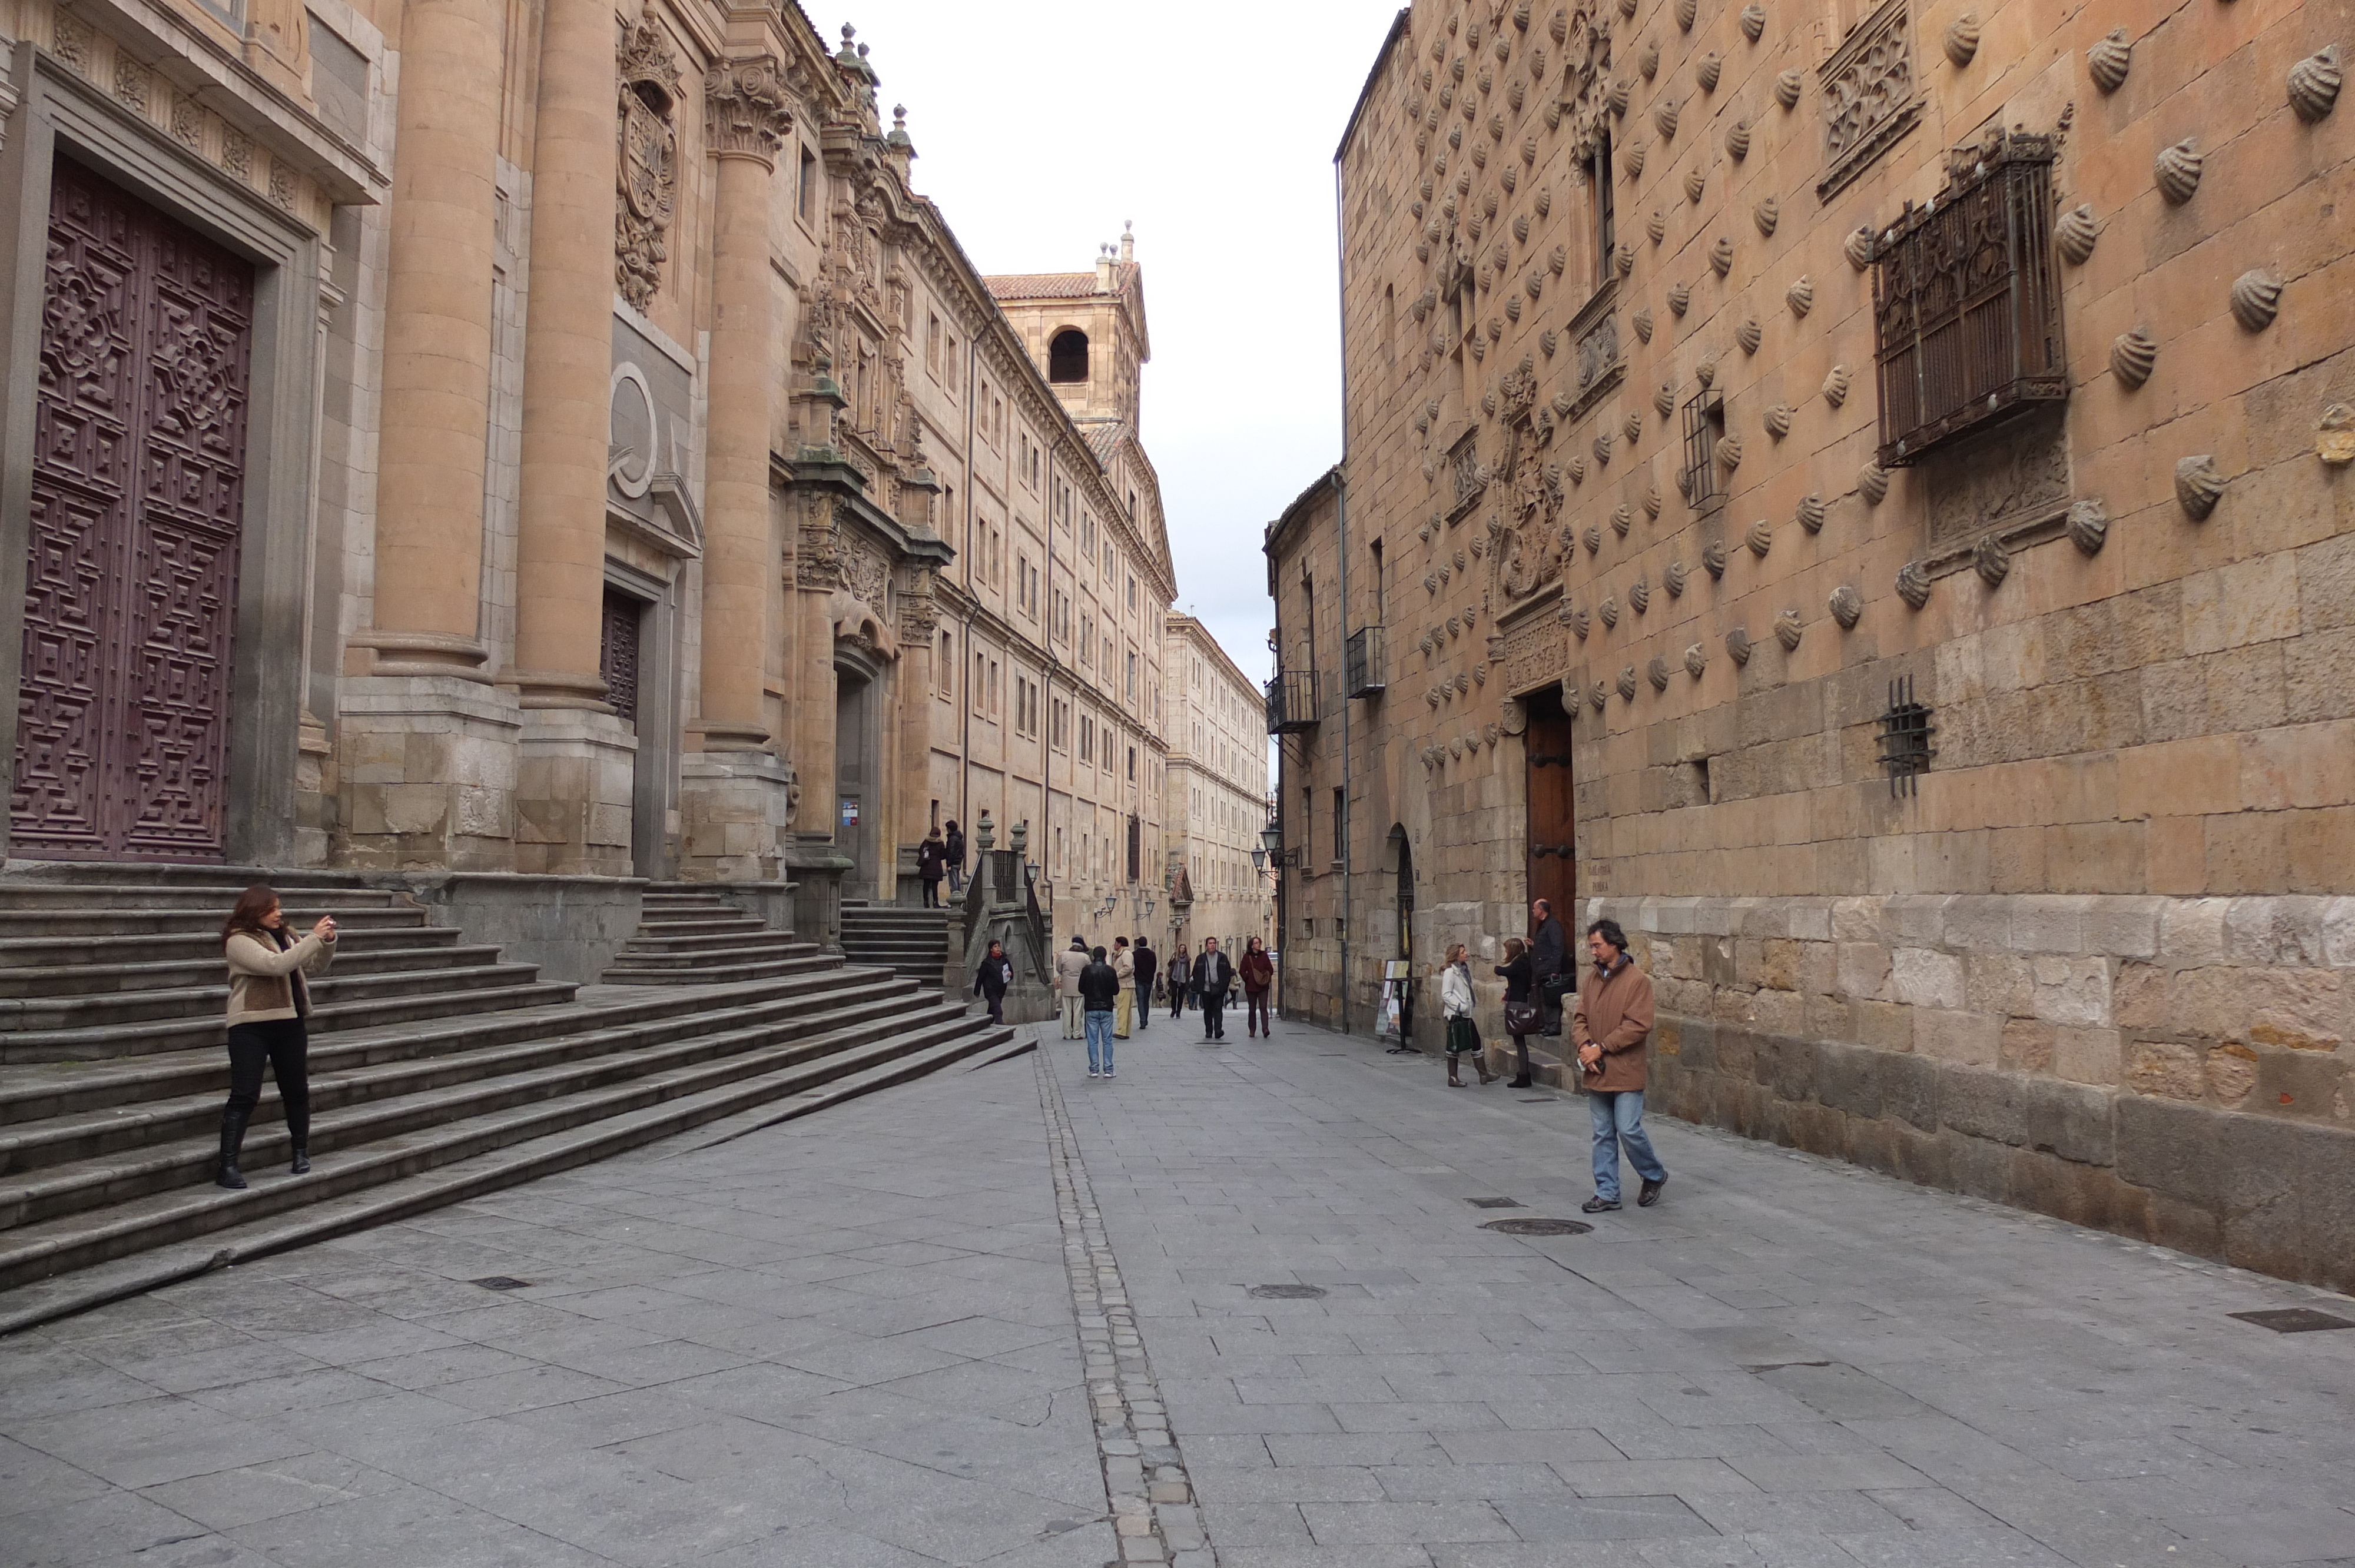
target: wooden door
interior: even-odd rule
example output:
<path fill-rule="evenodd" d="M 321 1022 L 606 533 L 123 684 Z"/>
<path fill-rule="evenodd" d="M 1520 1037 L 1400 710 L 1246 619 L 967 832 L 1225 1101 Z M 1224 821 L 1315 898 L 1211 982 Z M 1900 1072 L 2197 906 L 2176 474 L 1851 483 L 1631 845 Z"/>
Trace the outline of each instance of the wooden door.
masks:
<path fill-rule="evenodd" d="M 240 529 L 253 287 L 251 265 L 62 157 L 54 165 L 40 358 L 11 832 L 13 852 L 40 856 L 205 861 L 223 857 L 230 677 Z"/>
<path fill-rule="evenodd" d="M 1524 739 L 1527 767 L 1529 898 L 1548 898 L 1566 929 L 1574 929 L 1580 921 L 1575 905 L 1574 794 L 1572 723 L 1556 693 L 1550 692 L 1524 699 L 1528 720 Z"/>

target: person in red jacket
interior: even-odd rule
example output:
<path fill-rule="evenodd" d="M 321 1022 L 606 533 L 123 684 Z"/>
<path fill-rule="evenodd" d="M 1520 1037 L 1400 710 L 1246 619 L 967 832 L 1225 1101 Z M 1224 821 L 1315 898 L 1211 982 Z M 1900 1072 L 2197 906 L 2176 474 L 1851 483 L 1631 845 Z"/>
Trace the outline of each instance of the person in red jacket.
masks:
<path fill-rule="evenodd" d="M 1272 1022 L 1268 998 L 1274 980 L 1273 964 L 1264 950 L 1261 939 L 1255 937 L 1249 939 L 1239 967 L 1240 977 L 1247 998 L 1247 1034 L 1272 1036 Z"/>

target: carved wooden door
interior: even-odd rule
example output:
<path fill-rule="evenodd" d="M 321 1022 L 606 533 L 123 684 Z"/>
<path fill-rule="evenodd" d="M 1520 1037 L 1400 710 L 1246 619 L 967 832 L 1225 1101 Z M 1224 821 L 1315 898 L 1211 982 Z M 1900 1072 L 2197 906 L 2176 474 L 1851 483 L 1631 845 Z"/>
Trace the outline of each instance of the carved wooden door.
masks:
<path fill-rule="evenodd" d="M 1529 898 L 1547 898 L 1567 930 L 1577 926 L 1574 840 L 1574 778 L 1572 763 L 1572 725 L 1558 697 L 1549 692 L 1526 698 L 1527 726 L 1524 743 L 1527 764 Z"/>
<path fill-rule="evenodd" d="M 601 673 L 607 684 L 607 700 L 624 722 L 635 727 L 637 716 L 644 601 L 609 586 L 603 591 L 602 626 Z"/>
<path fill-rule="evenodd" d="M 40 856 L 203 861 L 222 858 L 230 676 L 240 527 L 253 288 L 251 265 L 62 157 L 54 167 L 36 418 L 36 441 L 11 828 L 12 852 Z"/>

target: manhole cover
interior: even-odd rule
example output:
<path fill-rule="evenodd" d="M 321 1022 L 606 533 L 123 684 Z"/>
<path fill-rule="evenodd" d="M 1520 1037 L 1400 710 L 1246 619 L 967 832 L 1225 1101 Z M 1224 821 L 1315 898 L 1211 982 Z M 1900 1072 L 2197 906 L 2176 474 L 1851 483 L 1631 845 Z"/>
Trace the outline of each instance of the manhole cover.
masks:
<path fill-rule="evenodd" d="M 530 1281 L 506 1276 L 492 1276 L 474 1279 L 469 1282 L 484 1288 L 499 1291 L 506 1291 L 529 1287 Z"/>
<path fill-rule="evenodd" d="M 1505 1209 L 1524 1207 L 1518 1201 L 1500 1196 L 1495 1197 L 1471 1198 L 1466 1201 L 1474 1207 L 1487 1209 Z"/>
<path fill-rule="evenodd" d="M 1593 1227 L 1583 1223 L 1546 1217 L 1515 1217 L 1484 1223 L 1481 1228 L 1514 1235 L 1573 1235 L 1592 1233 Z"/>
<path fill-rule="evenodd" d="M 1327 1293 L 1323 1287 L 1298 1283 L 1280 1284 L 1261 1285 L 1249 1287 L 1248 1295 L 1254 1298 L 1270 1299 L 1314 1299 L 1325 1298 Z"/>
<path fill-rule="evenodd" d="M 2227 1316 L 2282 1333 L 2293 1333 L 2355 1329 L 2355 1323 L 2312 1308 L 2297 1308 L 2234 1313 Z"/>

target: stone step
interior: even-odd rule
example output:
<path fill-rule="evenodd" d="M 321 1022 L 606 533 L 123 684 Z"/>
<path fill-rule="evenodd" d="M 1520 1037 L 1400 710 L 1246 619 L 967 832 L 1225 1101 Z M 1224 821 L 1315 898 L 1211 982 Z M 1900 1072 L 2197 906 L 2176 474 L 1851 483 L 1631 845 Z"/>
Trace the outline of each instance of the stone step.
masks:
<path fill-rule="evenodd" d="M 805 1008 L 824 1004 L 828 995 L 864 981 L 838 967 L 780 980 L 628 993 L 625 998 L 524 1006 L 443 1022 L 382 1023 L 311 1037 L 308 1058 L 314 1076 L 386 1064 L 432 1058 L 598 1031 L 645 1027 L 653 1039 L 699 1026 L 702 1018 L 778 1004 Z M 0 1128 L 81 1113 L 106 1112 L 135 1119 L 148 1102 L 197 1094 L 218 1096 L 226 1088 L 225 1056 L 218 1040 L 193 1050 L 100 1062 L 60 1062 L 0 1066 Z"/>
<path fill-rule="evenodd" d="M 0 1234 L 0 1290 L 192 1238 L 473 1159 L 566 1133 L 586 1132 L 536 1160 L 517 1160 L 492 1183 L 450 1182 L 434 1198 L 380 1207 L 340 1228 L 375 1223 L 594 1159 L 768 1102 L 816 1090 L 837 1079 L 875 1070 L 880 1082 L 917 1074 L 1000 1043 L 1006 1034 L 944 1004 L 923 1012 L 901 1012 L 895 1031 L 877 1038 L 867 1022 L 719 1060 L 663 1069 L 624 1083 L 569 1093 L 384 1139 L 330 1158 L 302 1177 L 269 1173 L 257 1146 L 252 1186 L 232 1193 L 208 1184 L 148 1194 L 114 1207 L 30 1224 Z"/>
<path fill-rule="evenodd" d="M 224 946 L 216 922 L 197 932 L 116 936 L 0 936 L 0 969 L 199 959 L 221 965 Z M 354 954 L 383 948 L 417 948 L 460 943 L 464 934 L 458 927 L 403 924 L 345 928 L 339 934 L 339 962 Z"/>
<path fill-rule="evenodd" d="M 812 1068 L 799 1067 L 601 1118 L 583 1127 L 501 1146 L 253 1220 L 239 1213 L 181 1242 L 52 1275 L 0 1294 L 0 1336 L 204 1273 L 463 1201 L 698 1129 L 718 1135 L 713 1141 L 800 1117 L 1004 1048 L 1015 1031 L 970 1027 L 936 1044 L 922 1044 L 907 1035 L 845 1054 L 833 1078 L 797 1087 Z M 217 1193 L 233 1201 L 280 1179 L 265 1176 L 246 1194 Z"/>
<path fill-rule="evenodd" d="M 868 1024 L 890 1033 L 916 999 L 915 989 L 904 983 L 845 992 L 819 1012 L 799 1005 L 751 1016 L 715 1014 L 704 1031 L 655 1040 L 639 1032 L 610 1032 L 329 1075 L 319 1080 L 309 1146 L 315 1158 L 443 1123 L 721 1058 L 753 1059 L 749 1054 L 810 1035 Z M 43 1154 L 70 1154 L 72 1142 L 100 1138 L 86 1118 L 26 1127 L 10 1139 L 32 1163 L 0 1188 L 0 1238 L 12 1229 L 156 1192 L 210 1182 L 216 1168 L 220 1097 L 213 1095 L 151 1107 L 147 1141 L 69 1158 L 38 1160 Z M 274 1091 L 262 1103 L 272 1118 L 250 1128 L 246 1146 L 256 1167 L 284 1162 L 291 1146 Z"/>
<path fill-rule="evenodd" d="M 693 984 L 756 980 L 806 972 L 815 969 L 840 969 L 840 962 L 828 956 L 813 958 L 762 959 L 723 964 L 708 964 L 690 969 L 630 967 L 623 964 L 610 968 L 600 977 L 602 984 L 638 986 Z"/>
<path fill-rule="evenodd" d="M 203 936 L 218 946 L 227 905 L 195 909 L 155 908 L 123 906 L 107 909 L 0 908 L 0 939 L 75 937 Z M 289 922 L 299 931 L 306 930 L 321 914 L 332 914 L 345 930 L 427 927 L 429 912 L 421 906 L 357 906 L 331 903 L 288 910 Z"/>
<path fill-rule="evenodd" d="M 227 1027 L 219 1002 L 226 991 L 214 991 L 215 1006 L 198 1014 L 82 1028 L 65 1028 L 0 1033 L 0 1065 L 25 1063 L 90 1061 L 167 1053 L 220 1042 Z M 577 988 L 570 983 L 537 982 L 490 989 L 378 997 L 315 1005 L 307 1023 L 313 1035 L 371 1024 L 413 1022 L 466 1013 L 484 1013 L 570 1000 Z"/>
<path fill-rule="evenodd" d="M 678 937 L 648 935 L 643 927 L 625 943 L 623 955 L 636 958 L 666 954 L 692 955 L 705 953 L 798 952 L 818 950 L 818 944 L 804 941 L 792 932 L 766 929 L 716 937 Z"/>
<path fill-rule="evenodd" d="M 0 967 L 0 998 L 48 998 L 175 989 L 201 989 L 225 973 L 224 959 L 216 951 L 204 956 L 136 962 Z M 371 933 L 377 939 L 362 943 L 355 936 L 339 939 L 334 969 L 313 988 L 355 976 L 478 968 L 495 964 L 501 949 L 489 945 L 462 946 L 453 941 L 429 945 L 394 945 Z M 18 957 L 0 948 L 0 965 Z"/>
<path fill-rule="evenodd" d="M 170 988 L 120 990 L 67 996 L 41 995 L 0 1001 L 0 1023 L 20 1031 L 67 1032 L 210 1014 L 224 1019 L 229 989 L 225 983 Z M 322 1012 L 335 1003 L 354 1004 L 398 997 L 457 996 L 474 991 L 496 991 L 534 982 L 538 966 L 493 961 L 442 969 L 414 969 L 346 974 L 336 969 L 307 980 L 314 1008 Z M 496 948 L 477 949 L 496 959 Z"/>
<path fill-rule="evenodd" d="M 250 882 L 232 879 L 208 884 L 31 881 L 0 876 L 0 909 L 98 909 L 130 906 L 143 909 L 209 910 L 217 923 L 225 918 Z M 343 885 L 301 888 L 272 882 L 287 907 L 331 903 L 345 907 L 418 907 L 404 891 Z"/>
<path fill-rule="evenodd" d="M 719 935 L 772 929 L 757 917 L 736 912 L 681 912 L 674 914 L 656 911 L 642 915 L 639 929 L 673 936 Z"/>

